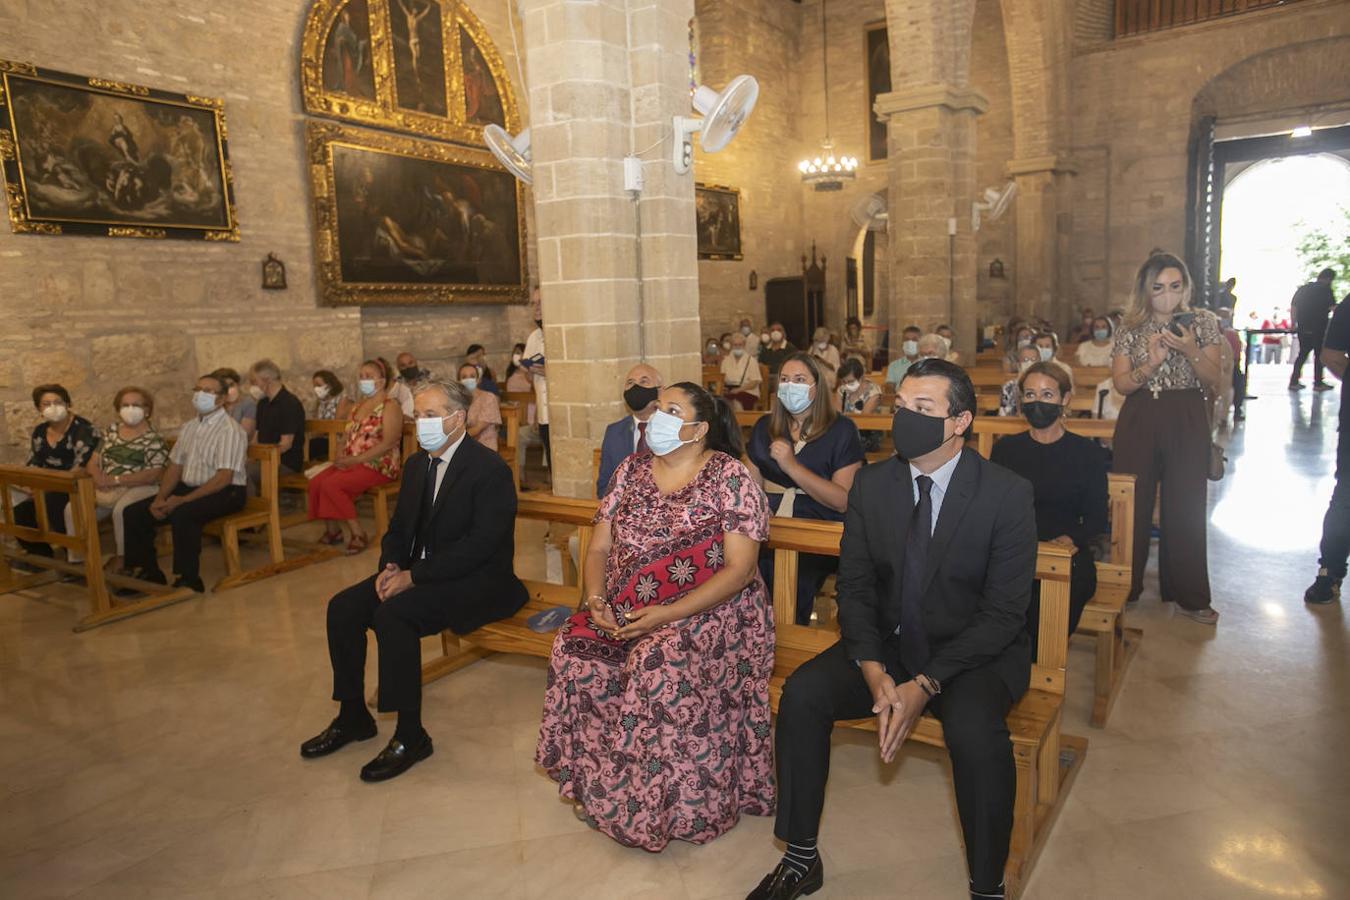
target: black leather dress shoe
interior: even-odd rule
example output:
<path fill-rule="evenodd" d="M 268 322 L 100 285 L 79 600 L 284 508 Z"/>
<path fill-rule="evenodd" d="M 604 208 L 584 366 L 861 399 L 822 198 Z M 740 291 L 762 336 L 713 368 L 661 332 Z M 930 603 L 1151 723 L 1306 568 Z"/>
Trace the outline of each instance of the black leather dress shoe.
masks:
<path fill-rule="evenodd" d="M 376 736 L 378 728 L 372 719 L 367 726 L 358 728 L 348 727 L 335 718 L 326 729 L 316 736 L 302 743 L 300 750 L 302 758 L 310 759 L 322 757 L 332 753 L 351 742 L 367 740 Z"/>
<path fill-rule="evenodd" d="M 361 769 L 360 779 L 367 782 L 377 782 L 391 779 L 405 772 L 416 763 L 432 755 L 433 748 L 430 736 L 423 732 L 420 740 L 411 745 L 406 745 L 396 738 L 392 738 L 381 752 Z"/>
<path fill-rule="evenodd" d="M 772 872 L 765 876 L 758 886 L 747 896 L 746 900 L 790 900 L 814 893 L 823 886 L 823 863 L 818 855 L 812 866 L 804 876 L 799 876 L 794 869 L 781 862 Z"/>

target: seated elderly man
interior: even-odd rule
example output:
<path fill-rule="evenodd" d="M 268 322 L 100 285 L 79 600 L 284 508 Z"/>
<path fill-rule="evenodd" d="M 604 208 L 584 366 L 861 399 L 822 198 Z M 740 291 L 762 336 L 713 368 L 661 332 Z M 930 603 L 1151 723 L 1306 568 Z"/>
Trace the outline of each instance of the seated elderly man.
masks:
<path fill-rule="evenodd" d="M 602 440 L 600 461 L 597 474 L 596 497 L 605 497 L 611 478 L 621 462 L 629 455 L 647 451 L 646 430 L 649 420 L 656 409 L 658 392 L 664 383 L 662 375 L 654 368 L 645 364 L 638 364 L 629 371 L 624 382 L 622 397 L 631 414 L 608 425 Z"/>
<path fill-rule="evenodd" d="M 163 584 L 167 581 L 159 566 L 154 545 L 155 528 L 169 524 L 173 535 L 173 572 L 178 576 L 174 586 L 204 592 L 199 567 L 203 528 L 208 522 L 239 511 L 246 501 L 246 461 L 248 438 L 242 426 L 233 420 L 225 408 L 228 387 L 221 378 L 208 375 L 198 379 L 192 401 L 197 417 L 182 426 L 156 495 L 129 505 L 124 513 L 125 566 L 141 579 Z"/>
<path fill-rule="evenodd" d="M 300 745 L 303 759 L 327 756 L 351 742 L 371 739 L 378 732 L 363 695 L 368 629 L 375 632 L 378 648 L 378 710 L 399 714 L 394 735 L 382 751 L 360 770 L 362 781 L 390 780 L 433 753 L 432 743 L 421 722 L 420 638 L 449 629 L 463 635 L 488 623 L 511 616 L 527 602 L 528 592 L 513 572 L 514 528 L 517 501 L 512 473 L 500 456 L 467 436 L 466 422 L 471 399 L 460 383 L 423 382 L 414 398 L 419 447 L 405 465 L 397 507 L 383 540 L 377 573 L 332 597 L 327 609 L 327 633 L 333 673 L 333 699 L 340 703 L 339 714 L 321 733 Z"/>
<path fill-rule="evenodd" d="M 760 401 L 761 375 L 758 362 L 748 348 L 748 339 L 740 333 L 734 333 L 731 338 L 731 351 L 722 361 L 720 367 L 724 383 L 724 397 L 737 410 L 747 410 L 754 409 Z"/>
<path fill-rule="evenodd" d="M 405 418 L 411 419 L 414 415 L 413 404 L 413 394 L 420 384 L 430 377 L 430 371 L 420 366 L 416 356 L 410 352 L 405 351 L 398 354 L 396 358 L 398 376 L 388 388 L 388 396 L 399 403 Z"/>
<path fill-rule="evenodd" d="M 269 359 L 257 361 L 250 369 L 249 376 L 251 381 L 250 392 L 257 401 L 257 427 L 253 438 L 256 443 L 278 445 L 280 452 L 280 466 L 283 473 L 299 473 L 304 468 L 303 445 L 305 430 L 305 412 L 301 401 L 283 385 L 278 365 Z"/>

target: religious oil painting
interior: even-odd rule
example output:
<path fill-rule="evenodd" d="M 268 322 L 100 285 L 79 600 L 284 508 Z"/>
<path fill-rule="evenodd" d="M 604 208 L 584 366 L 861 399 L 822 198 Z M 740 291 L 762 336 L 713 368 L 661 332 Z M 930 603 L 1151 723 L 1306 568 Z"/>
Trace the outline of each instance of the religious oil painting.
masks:
<path fill-rule="evenodd" d="M 122 237 L 238 240 L 223 107 L 219 100 L 61 72 L 0 60 L 0 159 L 3 163 L 8 214 L 15 233 L 104 235 Z"/>
<path fill-rule="evenodd" d="M 447 99 L 445 77 L 445 51 L 443 36 L 441 6 L 434 0 L 388 0 L 393 50 L 395 85 L 399 107 L 436 116 L 447 116 Z"/>
<path fill-rule="evenodd" d="M 885 21 L 866 25 L 865 34 L 866 117 L 868 140 L 868 162 L 885 160 L 888 156 L 887 131 L 885 123 L 878 120 L 874 108 L 878 95 L 891 92 L 891 67 L 887 27 Z"/>
<path fill-rule="evenodd" d="M 513 301 L 525 297 L 523 205 L 520 184 L 485 151 L 313 122 L 309 127 L 311 178 L 316 199 L 317 249 L 324 300 L 331 305 L 359 305 Z"/>
<path fill-rule="evenodd" d="M 743 258 L 741 244 L 740 189 L 714 185 L 697 184 L 695 194 L 696 228 L 698 257 L 702 259 L 719 260 L 739 260 Z"/>
<path fill-rule="evenodd" d="M 372 47 L 367 0 L 350 0 L 340 11 L 326 40 L 323 57 L 323 84 L 327 91 L 365 100 L 376 100 Z"/>
<path fill-rule="evenodd" d="M 465 29 L 459 28 L 461 61 L 463 69 L 463 88 L 466 120 L 479 125 L 493 124 L 507 127 L 502 101 L 496 82 L 486 58 Z"/>

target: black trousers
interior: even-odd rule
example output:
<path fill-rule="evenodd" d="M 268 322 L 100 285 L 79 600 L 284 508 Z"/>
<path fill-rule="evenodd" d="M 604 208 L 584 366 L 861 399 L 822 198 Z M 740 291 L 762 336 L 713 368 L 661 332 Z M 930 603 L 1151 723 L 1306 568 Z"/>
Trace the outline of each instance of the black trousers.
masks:
<path fill-rule="evenodd" d="M 953 770 L 954 783 L 971 881 L 980 888 L 1002 884 L 1012 828 L 1016 781 L 1012 747 L 1005 720 L 1013 701 L 1004 683 L 989 667 L 977 667 L 950 680 L 928 708 L 941 720 Z M 817 838 L 830 762 L 830 735 L 837 720 L 871 717 L 872 697 L 859 668 L 847 657 L 842 641 L 799 668 L 787 680 L 779 707 L 775 743 L 779 799 L 774 835 L 787 842 Z M 898 640 L 887 641 L 887 667 L 899 683 L 910 677 L 898 663 Z M 897 806 L 905 801 L 897 795 Z"/>
<path fill-rule="evenodd" d="M 378 646 L 378 709 L 382 712 L 419 709 L 421 701 L 420 638 L 449 629 L 464 634 L 486 622 L 480 604 L 474 604 L 470 584 L 415 585 L 382 603 L 375 592 L 375 575 L 336 594 L 327 605 L 327 634 L 333 674 L 333 700 L 364 702 L 364 678 L 367 649 L 366 630 L 374 630 Z"/>
<path fill-rule="evenodd" d="M 1346 430 L 1342 430 L 1338 436 L 1337 457 L 1334 490 L 1324 518 L 1319 565 L 1327 569 L 1329 576 L 1335 579 L 1344 579 L 1347 573 L 1347 559 L 1350 555 L 1350 443 L 1347 439 Z"/>
<path fill-rule="evenodd" d="M 245 505 L 246 491 L 244 486 L 231 485 L 214 493 L 183 504 L 176 508 L 164 519 L 157 519 L 149 512 L 154 496 L 128 506 L 123 515 L 125 542 L 125 565 L 132 570 L 141 570 L 152 574 L 161 572 L 154 546 L 155 529 L 167 525 L 173 530 L 173 572 L 182 578 L 191 581 L 199 579 L 203 528 L 208 522 L 239 511 Z M 180 483 L 172 492 L 181 497 L 194 489 Z"/>
<path fill-rule="evenodd" d="M 1299 352 L 1294 361 L 1291 377 L 1291 383 L 1300 380 L 1305 362 L 1310 354 L 1313 358 L 1314 374 L 1315 382 L 1319 383 L 1323 382 L 1324 376 L 1321 354 L 1326 323 L 1323 323 L 1322 330 L 1298 334 L 1299 346 Z"/>
<path fill-rule="evenodd" d="M 48 528 L 65 533 L 64 516 L 70 495 L 63 492 L 49 492 L 44 495 L 44 505 L 46 510 Z M 35 501 L 29 498 L 13 506 L 14 524 L 36 528 L 38 524 Z M 18 540 L 21 547 L 30 554 L 47 557 L 55 556 L 53 549 L 49 543 Z"/>

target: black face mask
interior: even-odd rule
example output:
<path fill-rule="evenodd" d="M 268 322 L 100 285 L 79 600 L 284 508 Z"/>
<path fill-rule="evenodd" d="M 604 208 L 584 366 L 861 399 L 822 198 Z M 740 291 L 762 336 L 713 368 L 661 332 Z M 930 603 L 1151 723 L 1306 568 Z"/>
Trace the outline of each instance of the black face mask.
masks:
<path fill-rule="evenodd" d="M 657 399 L 659 389 L 654 387 L 647 387 L 640 385 L 633 385 L 625 390 L 623 396 L 626 403 L 633 412 L 641 411 Z"/>
<path fill-rule="evenodd" d="M 944 437 L 944 423 L 948 417 L 929 416 L 906 408 L 898 408 L 893 416 L 892 437 L 897 455 L 908 461 L 924 456 L 938 449 L 950 438 Z"/>
<path fill-rule="evenodd" d="M 422 372 L 418 367 L 414 366 L 400 369 L 400 374 L 404 380 L 409 382 L 417 380 Z"/>
<path fill-rule="evenodd" d="M 1062 405 L 1041 401 L 1023 402 L 1021 409 L 1028 422 L 1033 428 L 1040 429 L 1047 428 L 1059 419 L 1062 414 L 1063 409 Z"/>

